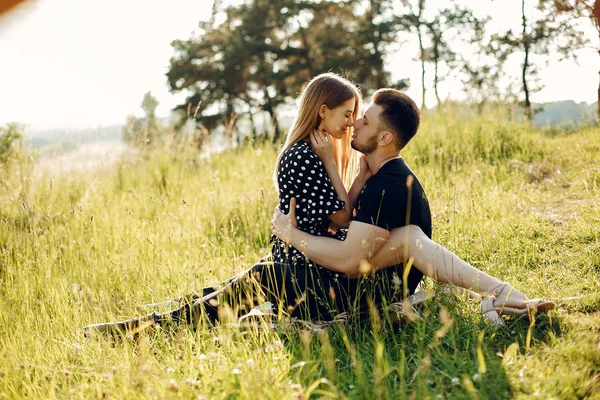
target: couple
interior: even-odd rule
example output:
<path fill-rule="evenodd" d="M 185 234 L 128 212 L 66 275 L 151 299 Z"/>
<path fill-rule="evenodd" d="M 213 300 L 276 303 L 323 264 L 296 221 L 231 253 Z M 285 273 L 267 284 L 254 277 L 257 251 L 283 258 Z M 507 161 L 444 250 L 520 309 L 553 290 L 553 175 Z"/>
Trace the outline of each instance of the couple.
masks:
<path fill-rule="evenodd" d="M 437 281 L 472 290 L 482 295 L 482 313 L 493 325 L 504 326 L 502 314 L 521 315 L 534 311 L 544 312 L 554 307 L 550 301 L 528 299 L 524 294 L 509 285 L 473 267 L 431 239 L 431 214 L 425 193 L 419 181 L 399 154 L 417 132 L 420 119 L 418 107 L 409 97 L 394 89 L 379 89 L 372 97 L 372 103 L 359 119 L 360 93 L 353 83 L 335 74 L 325 73 L 312 79 L 302 93 L 298 113 L 276 162 L 276 183 L 279 193 L 279 205 L 271 222 L 274 233 L 272 255 L 217 288 L 205 288 L 175 311 L 152 314 L 119 322 L 90 325 L 83 330 L 87 336 L 102 333 L 120 334 L 138 331 L 153 324 L 194 323 L 204 319 L 214 324 L 226 313 L 238 316 L 267 301 L 275 305 L 278 314 L 310 320 L 331 320 L 339 313 L 355 310 L 364 311 L 372 304 L 379 307 L 402 300 L 415 291 L 424 274 Z M 343 183 L 357 153 L 352 149 L 362 153 L 359 171 L 348 192 Z"/>

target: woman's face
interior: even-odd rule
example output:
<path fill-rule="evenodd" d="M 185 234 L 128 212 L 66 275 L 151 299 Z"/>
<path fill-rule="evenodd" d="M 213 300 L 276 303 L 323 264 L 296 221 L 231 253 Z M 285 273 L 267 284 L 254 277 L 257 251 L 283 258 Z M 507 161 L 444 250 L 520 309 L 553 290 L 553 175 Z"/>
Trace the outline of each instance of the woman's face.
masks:
<path fill-rule="evenodd" d="M 344 135 L 348 133 L 348 128 L 352 127 L 354 122 L 353 113 L 356 106 L 356 98 L 352 98 L 341 105 L 333 109 L 330 109 L 325 106 L 321 111 L 321 122 L 319 126 L 319 130 L 325 131 L 333 137 L 340 140 Z"/>

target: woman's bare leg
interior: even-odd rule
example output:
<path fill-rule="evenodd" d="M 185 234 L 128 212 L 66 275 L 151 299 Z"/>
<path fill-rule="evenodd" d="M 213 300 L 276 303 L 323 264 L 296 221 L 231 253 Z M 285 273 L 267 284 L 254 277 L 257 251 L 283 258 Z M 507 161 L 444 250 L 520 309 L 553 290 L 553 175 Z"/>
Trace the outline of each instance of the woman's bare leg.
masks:
<path fill-rule="evenodd" d="M 472 290 L 484 296 L 490 294 L 494 288 L 501 284 L 500 280 L 472 266 L 444 247 L 428 238 L 418 226 L 408 225 L 391 231 L 390 235 L 383 246 L 374 256 L 373 265 L 377 270 L 413 259 L 412 265 L 427 276 L 439 283 L 450 283 L 459 287 Z M 504 306 L 523 307 L 527 298 L 524 294 L 513 288 L 507 297 Z"/>

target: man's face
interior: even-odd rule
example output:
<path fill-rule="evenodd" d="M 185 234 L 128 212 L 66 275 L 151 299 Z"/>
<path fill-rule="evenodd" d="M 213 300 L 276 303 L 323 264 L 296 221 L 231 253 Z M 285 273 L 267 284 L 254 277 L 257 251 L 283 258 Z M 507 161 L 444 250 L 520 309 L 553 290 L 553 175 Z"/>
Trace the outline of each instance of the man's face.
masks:
<path fill-rule="evenodd" d="M 372 103 L 366 110 L 363 117 L 354 121 L 354 129 L 351 144 L 352 148 L 366 155 L 368 155 L 374 151 L 377 147 L 380 120 L 379 116 L 383 109 L 381 106 Z"/>

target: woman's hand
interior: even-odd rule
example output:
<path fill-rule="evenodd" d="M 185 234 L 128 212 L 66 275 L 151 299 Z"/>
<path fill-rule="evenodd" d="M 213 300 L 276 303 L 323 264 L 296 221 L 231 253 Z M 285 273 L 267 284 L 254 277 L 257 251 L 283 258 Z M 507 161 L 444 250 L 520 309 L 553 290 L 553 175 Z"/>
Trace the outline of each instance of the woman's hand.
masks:
<path fill-rule="evenodd" d="M 333 152 L 332 139 L 328 133 L 315 130 L 310 134 L 311 146 L 312 148 L 322 162 L 326 165 L 329 163 L 335 163 L 334 156 Z"/>
<path fill-rule="evenodd" d="M 371 177 L 373 173 L 370 169 L 366 159 L 366 155 L 362 155 L 360 158 L 360 167 L 358 176 L 365 182 Z"/>

